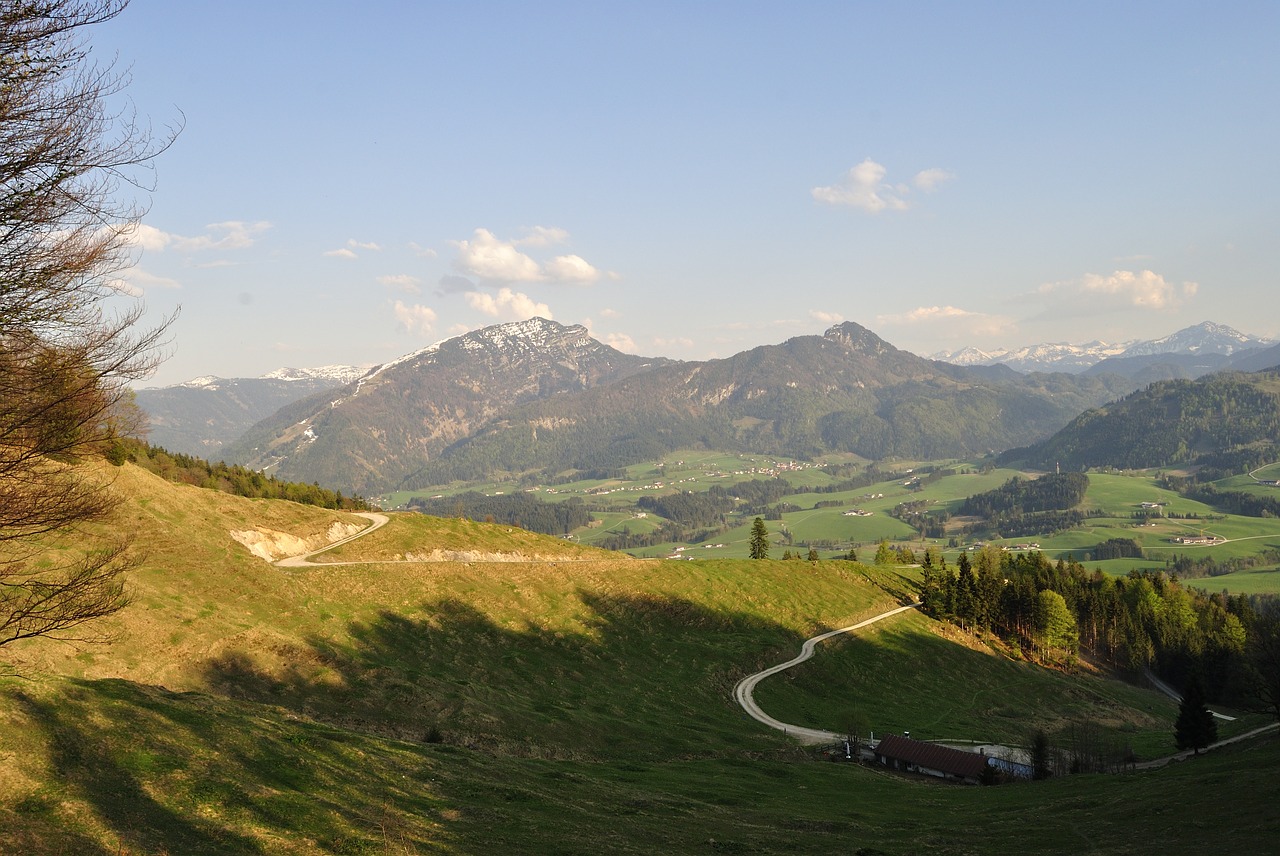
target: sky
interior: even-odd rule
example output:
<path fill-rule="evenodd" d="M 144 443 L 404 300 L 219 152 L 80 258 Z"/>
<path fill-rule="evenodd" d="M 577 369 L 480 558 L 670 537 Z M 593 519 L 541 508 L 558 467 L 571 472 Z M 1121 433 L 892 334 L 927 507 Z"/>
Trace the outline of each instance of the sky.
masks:
<path fill-rule="evenodd" d="M 96 60 L 129 72 L 128 100 L 153 127 L 183 126 L 174 144 L 159 157 L 121 292 L 144 302 L 152 325 L 175 312 L 166 362 L 145 385 L 168 385 L 205 375 L 255 377 L 277 368 L 377 364 L 471 329 L 537 315 L 586 326 L 595 337 L 626 352 L 688 360 L 720 357 L 854 320 L 898 347 L 926 356 L 947 349 L 1156 338 L 1207 320 L 1259 336 L 1280 337 L 1275 291 L 1280 263 L 1280 3 L 1138 2 L 652 2 L 346 2 L 133 0 L 121 16 L 86 33 Z"/>

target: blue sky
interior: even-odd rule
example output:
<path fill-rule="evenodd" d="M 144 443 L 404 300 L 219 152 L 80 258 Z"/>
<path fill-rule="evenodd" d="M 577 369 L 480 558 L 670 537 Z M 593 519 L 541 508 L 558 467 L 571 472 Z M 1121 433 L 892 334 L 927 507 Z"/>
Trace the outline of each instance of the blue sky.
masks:
<path fill-rule="evenodd" d="M 1157 337 L 1208 319 L 1263 336 L 1280 336 L 1274 293 L 1279 265 L 1280 5 L 1273 3 L 463 3 L 134 0 L 121 17 L 90 32 L 95 57 L 130 67 L 129 97 L 154 125 L 185 121 L 179 140 L 161 157 L 128 284 L 157 319 L 181 305 L 168 360 L 149 384 L 176 383 L 199 375 L 256 376 L 278 367 L 379 363 L 469 329 L 537 314 L 588 326 L 596 337 L 632 353 L 704 360 L 854 320 L 908 351 Z"/>

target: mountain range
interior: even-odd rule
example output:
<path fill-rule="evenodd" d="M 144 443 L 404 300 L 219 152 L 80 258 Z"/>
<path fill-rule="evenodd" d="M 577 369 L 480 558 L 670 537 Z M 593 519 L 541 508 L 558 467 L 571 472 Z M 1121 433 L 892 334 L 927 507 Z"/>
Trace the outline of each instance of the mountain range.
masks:
<path fill-rule="evenodd" d="M 717 360 L 686 362 L 626 355 L 589 337 L 585 328 L 536 319 L 473 331 L 375 369 L 353 383 L 296 401 L 259 423 L 224 450 L 228 460 L 296 480 L 368 494 L 517 472 L 611 469 L 656 458 L 672 450 L 694 447 L 807 456 L 842 450 L 874 459 L 905 457 L 921 459 L 986 453 L 1026 444 L 1056 431 L 1078 412 L 1130 391 L 1132 382 L 1119 376 L 1023 375 L 1003 366 L 958 366 L 923 358 L 896 348 L 853 322 Z"/>
<path fill-rule="evenodd" d="M 716 360 L 686 362 L 625 354 L 592 338 L 585 328 L 538 318 L 471 331 L 371 369 L 282 370 L 259 380 L 202 378 L 174 388 L 138 391 L 138 404 L 152 416 L 151 441 L 169 448 L 249 466 L 285 478 L 367 495 L 521 472 L 616 469 L 686 447 L 811 457 L 828 452 L 851 452 L 870 459 L 968 456 L 1024 446 L 1047 438 L 1080 414 L 1150 383 L 1223 369 L 1249 370 L 1280 364 L 1280 346 L 1207 323 L 1152 342 L 1077 348 L 1076 361 L 1112 352 L 1081 371 L 1021 372 L 1004 363 L 960 365 L 908 354 L 853 322 Z"/>
<path fill-rule="evenodd" d="M 1237 367 L 1233 364 L 1251 352 L 1274 350 L 1280 363 L 1280 345 L 1267 339 L 1242 333 L 1230 327 L 1210 322 L 1204 322 L 1155 340 L 1133 340 L 1117 343 L 1094 341 L 1084 344 L 1046 343 L 1014 349 L 983 350 L 973 347 L 935 353 L 931 358 L 961 365 L 1005 365 L 1019 372 L 1058 371 L 1078 373 L 1094 370 L 1130 375 L 1151 371 L 1152 366 L 1167 362 L 1168 367 L 1157 370 L 1167 377 L 1196 377 L 1208 372 Z M 1148 381 L 1165 378 L 1149 377 Z"/>

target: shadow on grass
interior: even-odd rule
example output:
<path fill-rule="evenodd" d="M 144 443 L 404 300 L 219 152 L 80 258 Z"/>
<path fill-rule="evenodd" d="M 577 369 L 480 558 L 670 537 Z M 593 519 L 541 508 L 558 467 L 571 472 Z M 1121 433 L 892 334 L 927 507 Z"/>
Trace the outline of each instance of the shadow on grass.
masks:
<path fill-rule="evenodd" d="M 420 759 L 408 752 L 397 758 L 394 748 L 375 758 L 361 748 L 347 747 L 347 735 L 323 727 L 299 723 L 241 704 L 190 693 L 180 694 L 115 679 L 68 681 L 39 698 L 22 691 L 8 691 L 8 698 L 42 734 L 52 783 L 37 797 L 46 804 L 41 818 L 19 803 L 15 813 L 33 852 L 99 853 L 244 854 L 303 852 L 416 852 L 419 845 L 439 845 L 445 836 L 427 830 L 448 808 L 421 784 Z M 89 807 L 92 819 L 74 807 L 61 814 L 49 804 Z M 404 829 L 405 816 L 424 821 L 419 829 Z M 395 820 L 387 810 L 389 801 L 396 804 Z M 400 778 L 405 786 L 387 785 Z"/>
<path fill-rule="evenodd" d="M 618 757 L 664 759 L 778 749 L 780 740 L 745 719 L 730 697 L 737 679 L 797 651 L 802 635 L 771 621 L 745 613 L 716 611 L 679 598 L 577 592 L 588 613 L 579 632 L 532 625 L 505 628 L 465 603 L 445 598 L 408 613 L 383 611 L 370 621 L 353 623 L 342 643 L 312 636 L 305 644 L 226 654 L 207 664 L 205 677 L 211 689 L 226 695 L 275 704 L 346 727 L 409 740 L 445 742 L 527 757 L 596 759 Z"/>
<path fill-rule="evenodd" d="M 44 797 L 45 820 L 29 815 L 23 821 L 46 845 L 32 852 L 241 853 L 311 852 L 279 841 L 308 841 L 324 852 L 416 852 L 448 845 L 450 832 L 484 823 L 476 805 L 524 804 L 553 804 L 518 787 L 470 782 L 464 770 L 501 765 L 510 757 L 614 762 L 642 772 L 651 762 L 726 757 L 796 757 L 801 750 L 746 717 L 731 701 L 731 688 L 741 676 L 795 653 L 803 634 L 746 612 L 717 611 L 679 598 L 576 593 L 585 611 L 577 633 L 535 625 L 502 627 L 466 603 L 444 598 L 406 614 L 386 611 L 350 627 L 341 645 L 315 636 L 304 643 L 226 654 L 203 666 L 212 694 L 176 693 L 119 680 L 61 682 L 59 692 L 8 691 L 7 703 L 20 710 L 44 750 L 57 792 Z M 411 744 L 369 738 L 409 738 Z M 554 830 L 554 813 L 541 821 Z"/>

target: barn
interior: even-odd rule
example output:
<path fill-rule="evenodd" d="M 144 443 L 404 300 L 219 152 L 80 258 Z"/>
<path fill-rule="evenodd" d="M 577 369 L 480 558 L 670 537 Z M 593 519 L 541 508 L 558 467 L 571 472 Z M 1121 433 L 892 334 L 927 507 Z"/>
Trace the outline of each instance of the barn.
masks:
<path fill-rule="evenodd" d="M 990 758 L 984 754 L 969 752 L 944 746 L 914 740 L 904 736 L 891 735 L 881 739 L 874 750 L 876 762 L 891 769 L 934 776 L 949 781 L 978 784 L 991 775 L 988 771 Z"/>

